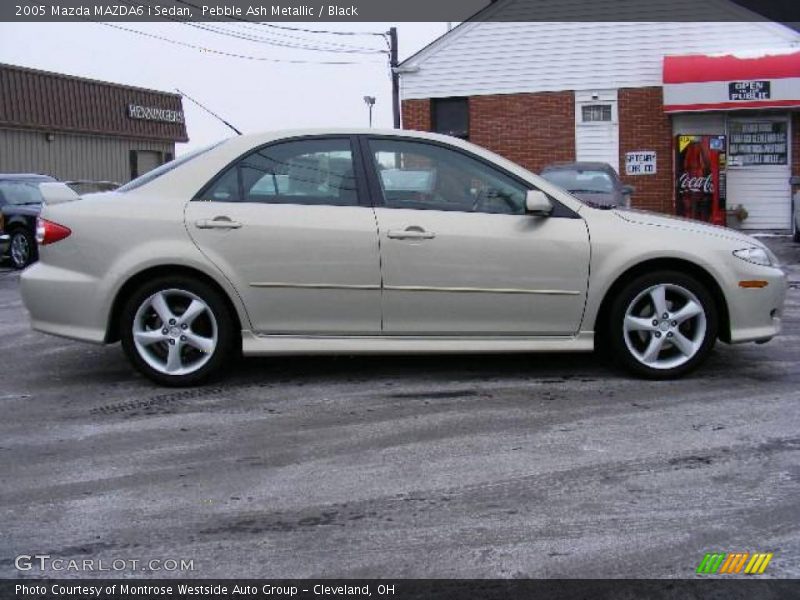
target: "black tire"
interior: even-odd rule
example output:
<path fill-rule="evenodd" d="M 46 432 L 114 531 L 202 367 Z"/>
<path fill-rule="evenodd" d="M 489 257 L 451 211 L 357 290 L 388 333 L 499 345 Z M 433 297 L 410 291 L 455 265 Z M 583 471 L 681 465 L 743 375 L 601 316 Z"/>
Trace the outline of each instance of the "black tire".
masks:
<path fill-rule="evenodd" d="M 187 276 L 163 276 L 141 286 L 128 298 L 122 310 L 119 324 L 122 346 L 131 363 L 144 375 L 158 384 L 171 387 L 182 387 L 198 385 L 219 374 L 227 361 L 239 354 L 240 337 L 235 320 L 223 295 L 215 288 L 197 279 Z M 206 305 L 216 322 L 217 343 L 212 352 L 203 353 L 187 344 L 183 344 L 189 352 L 196 352 L 206 362 L 194 371 L 184 374 L 170 374 L 157 370 L 143 357 L 134 341 L 134 323 L 138 312 L 154 295 L 169 290 L 187 292 L 197 297 Z M 170 352 L 166 341 L 153 344 L 153 352 Z M 162 327 L 159 323 L 152 332 Z M 208 320 L 208 316 L 204 313 L 202 317 Z"/>
<path fill-rule="evenodd" d="M 796 243 L 800 243 L 800 226 L 799 228 L 797 224 L 795 224 L 793 235 L 793 241 Z"/>
<path fill-rule="evenodd" d="M 628 283 L 612 301 L 608 326 L 606 329 L 604 339 L 611 348 L 613 355 L 618 364 L 630 372 L 643 378 L 661 380 L 678 378 L 692 371 L 707 359 L 716 341 L 719 323 L 716 305 L 708 289 L 694 277 L 675 271 L 660 271 L 641 276 Z M 673 367 L 655 368 L 643 363 L 629 348 L 629 343 L 646 343 L 633 339 L 634 333 L 624 331 L 625 317 L 629 306 L 647 290 L 659 285 L 678 286 L 692 293 L 704 311 L 705 323 L 705 336 L 700 340 L 702 330 L 699 325 L 696 334 L 699 346 L 694 355 L 683 363 Z M 670 352 L 675 360 L 682 360 L 676 344 L 666 344 L 666 348 L 661 351 L 668 355 L 664 363 L 668 363 Z M 666 334 L 654 327 L 652 333 L 641 333 L 643 339 L 658 335 L 659 339 Z M 691 327 L 699 321 L 687 320 L 686 325 L 679 325 L 674 336 L 684 327 Z M 626 341 L 626 335 L 632 337 Z"/>
<path fill-rule="evenodd" d="M 38 248 L 33 234 L 25 228 L 19 228 L 12 230 L 10 235 L 8 255 L 12 266 L 17 269 L 24 269 L 38 259 Z M 16 243 L 25 248 L 24 254 L 18 254 L 14 249 Z"/>

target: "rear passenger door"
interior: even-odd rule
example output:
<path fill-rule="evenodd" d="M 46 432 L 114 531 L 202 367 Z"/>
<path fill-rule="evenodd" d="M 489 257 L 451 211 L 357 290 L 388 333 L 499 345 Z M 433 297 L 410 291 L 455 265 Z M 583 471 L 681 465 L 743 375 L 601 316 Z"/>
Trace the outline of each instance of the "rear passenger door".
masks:
<path fill-rule="evenodd" d="M 255 331 L 264 334 L 292 334 L 325 335 L 379 333 L 381 326 L 380 286 L 381 281 L 376 220 L 363 185 L 363 168 L 356 145 L 349 136 L 303 138 L 277 142 L 257 149 L 242 157 L 213 180 L 187 207 L 185 217 L 187 229 L 202 252 L 227 275 L 244 301 Z"/>

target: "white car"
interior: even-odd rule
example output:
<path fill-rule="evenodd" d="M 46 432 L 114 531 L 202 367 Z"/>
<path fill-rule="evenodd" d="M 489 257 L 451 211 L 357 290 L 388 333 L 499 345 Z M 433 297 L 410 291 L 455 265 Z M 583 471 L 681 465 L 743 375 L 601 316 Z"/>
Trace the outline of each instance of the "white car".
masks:
<path fill-rule="evenodd" d="M 282 132 L 236 137 L 175 160 L 114 191 L 68 202 L 69 195 L 44 184 L 46 204 L 39 223 L 40 261 L 22 274 L 22 294 L 35 330 L 97 343 L 120 341 L 135 367 L 164 385 L 192 385 L 217 372 L 232 357 L 279 354 L 588 351 L 600 345 L 638 376 L 673 378 L 692 370 L 708 355 L 717 338 L 730 343 L 766 341 L 779 333 L 787 279 L 764 244 L 736 231 L 639 211 L 593 208 L 520 166 L 467 142 L 433 134 L 392 130 Z"/>

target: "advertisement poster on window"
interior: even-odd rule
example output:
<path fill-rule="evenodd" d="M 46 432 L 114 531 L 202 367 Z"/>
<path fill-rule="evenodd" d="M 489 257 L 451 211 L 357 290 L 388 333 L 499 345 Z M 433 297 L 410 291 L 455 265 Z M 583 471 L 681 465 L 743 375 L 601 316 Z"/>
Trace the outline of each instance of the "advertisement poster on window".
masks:
<path fill-rule="evenodd" d="M 755 121 L 751 122 L 729 122 L 729 145 L 728 150 L 730 166 L 749 166 L 786 165 L 788 160 L 788 132 L 787 121 Z"/>

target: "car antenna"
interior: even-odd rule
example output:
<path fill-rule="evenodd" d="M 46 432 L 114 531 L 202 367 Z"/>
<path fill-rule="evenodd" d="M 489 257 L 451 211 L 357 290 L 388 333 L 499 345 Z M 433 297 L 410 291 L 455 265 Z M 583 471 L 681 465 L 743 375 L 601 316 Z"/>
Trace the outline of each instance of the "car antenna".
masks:
<path fill-rule="evenodd" d="M 180 95 L 185 97 L 198 106 L 213 116 L 235 132 L 239 135 L 243 135 L 242 132 L 227 121 L 187 94 L 179 89 L 175 88 Z"/>

